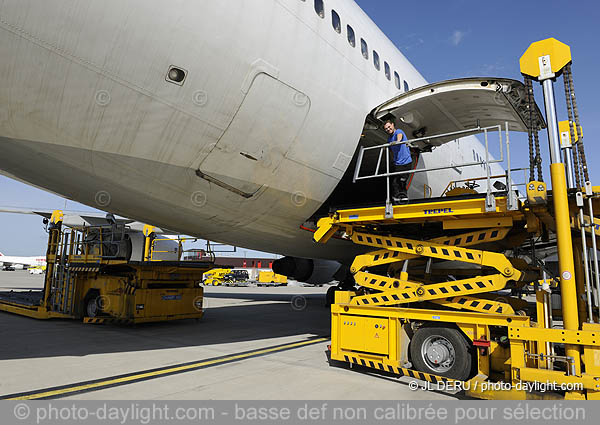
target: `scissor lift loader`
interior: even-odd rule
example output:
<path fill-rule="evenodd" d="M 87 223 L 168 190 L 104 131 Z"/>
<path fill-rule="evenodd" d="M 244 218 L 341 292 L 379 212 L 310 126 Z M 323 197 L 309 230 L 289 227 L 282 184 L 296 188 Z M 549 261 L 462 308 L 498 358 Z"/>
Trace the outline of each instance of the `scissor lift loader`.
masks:
<path fill-rule="evenodd" d="M 388 180 L 388 198 L 385 205 L 367 208 L 340 209 L 319 221 L 314 241 L 325 244 L 332 236 L 341 237 L 365 248 L 365 253 L 356 257 L 350 268 L 359 289 L 337 291 L 332 308 L 331 360 L 431 382 L 441 387 L 464 388 L 469 395 L 481 398 L 545 398 L 600 399 L 600 330 L 597 289 L 600 283 L 596 253 L 597 222 L 592 211 L 599 209 L 600 187 L 593 187 L 589 182 L 578 117 L 573 123 L 571 112 L 576 111 L 570 66 L 571 60 L 569 47 L 550 38 L 533 44 L 521 59 L 521 68 L 526 78 L 530 112 L 534 107 L 531 79 L 537 79 L 543 84 L 551 155 L 552 191 L 548 191 L 542 179 L 539 145 L 533 148 L 540 125 L 529 121 L 531 170 L 526 199 L 517 199 L 508 172 L 507 190 L 463 195 L 413 201 L 407 205 L 391 205 L 389 193 L 389 172 L 384 175 Z M 551 81 L 560 73 L 564 74 L 570 117 L 570 141 L 580 139 L 568 148 L 562 147 L 564 157 L 576 154 L 566 169 L 562 159 Z M 558 252 L 558 272 L 556 278 L 549 278 L 550 269 L 535 256 L 536 249 Z M 553 308 L 553 298 L 560 298 L 560 307 Z M 588 257 L 589 246 L 593 247 L 592 257 Z M 536 297 L 526 295 L 530 289 Z"/>

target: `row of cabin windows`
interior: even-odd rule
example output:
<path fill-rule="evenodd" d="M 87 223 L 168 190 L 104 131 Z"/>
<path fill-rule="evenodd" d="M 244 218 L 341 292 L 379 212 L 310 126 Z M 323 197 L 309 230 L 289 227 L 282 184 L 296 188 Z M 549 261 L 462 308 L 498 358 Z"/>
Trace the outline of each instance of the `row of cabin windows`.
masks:
<path fill-rule="evenodd" d="M 342 25 L 340 16 L 336 11 L 332 9 L 332 25 L 335 31 L 340 34 L 342 33 Z M 320 18 L 324 19 L 325 15 L 324 0 L 314 0 L 314 5 L 315 11 Z M 353 28 L 349 25 L 347 25 L 347 38 L 349 43 L 353 48 L 356 47 L 356 36 Z M 369 59 L 369 50 L 367 42 L 361 38 L 361 52 L 363 57 L 367 60 Z M 381 71 L 381 63 L 379 55 L 374 49 L 373 52 L 373 64 L 377 71 Z M 402 90 L 402 81 L 398 73 L 394 70 L 394 81 L 395 85 L 398 90 Z M 392 78 L 390 65 L 384 61 L 384 71 L 386 77 L 390 82 Z M 404 91 L 409 91 L 410 89 L 408 84 L 405 80 L 403 83 Z"/>

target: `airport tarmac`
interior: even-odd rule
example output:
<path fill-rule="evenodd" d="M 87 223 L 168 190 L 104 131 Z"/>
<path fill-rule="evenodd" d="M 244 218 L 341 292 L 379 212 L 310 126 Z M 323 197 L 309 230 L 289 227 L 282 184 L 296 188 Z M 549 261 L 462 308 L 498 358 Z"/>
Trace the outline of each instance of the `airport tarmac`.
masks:
<path fill-rule="evenodd" d="M 148 399 L 326 399 L 335 400 L 362 399 L 395 400 L 453 398 L 447 394 L 409 389 L 408 380 L 373 374 L 365 369 L 348 369 L 329 366 L 326 354 L 330 331 L 329 310 L 324 307 L 324 297 L 327 287 L 288 286 L 271 288 L 245 287 L 205 287 L 206 314 L 203 319 L 140 325 L 133 327 L 105 325 L 86 325 L 76 321 L 60 320 L 42 321 L 0 312 L 0 396 L 25 396 L 67 399 L 137 400 Z M 0 290 L 34 290 L 43 287 L 43 275 L 31 275 L 24 271 L 0 272 Z"/>

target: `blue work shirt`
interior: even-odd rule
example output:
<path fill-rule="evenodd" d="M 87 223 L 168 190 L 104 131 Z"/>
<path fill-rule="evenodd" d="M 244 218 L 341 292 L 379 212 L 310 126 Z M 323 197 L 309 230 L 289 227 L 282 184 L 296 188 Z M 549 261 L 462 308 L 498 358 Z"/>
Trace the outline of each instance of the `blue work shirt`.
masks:
<path fill-rule="evenodd" d="M 402 144 L 396 145 L 390 147 L 393 156 L 392 159 L 393 164 L 398 165 L 406 165 L 411 163 L 412 159 L 410 149 L 407 144 Z M 388 143 L 398 141 L 398 134 L 402 135 L 401 141 L 406 141 L 407 138 L 405 134 L 402 130 L 398 129 L 394 133 L 394 134 L 389 136 Z"/>

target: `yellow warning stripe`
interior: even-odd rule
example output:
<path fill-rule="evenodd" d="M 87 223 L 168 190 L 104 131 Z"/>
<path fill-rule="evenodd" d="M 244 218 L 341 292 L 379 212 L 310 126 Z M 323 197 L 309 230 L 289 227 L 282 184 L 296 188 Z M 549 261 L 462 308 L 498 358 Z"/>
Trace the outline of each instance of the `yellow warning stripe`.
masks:
<path fill-rule="evenodd" d="M 4 399 L 7 400 L 32 400 L 59 396 L 65 394 L 87 390 L 106 386 L 110 386 L 118 384 L 123 384 L 145 378 L 158 377 L 176 372 L 180 372 L 191 369 L 237 360 L 241 360 L 249 357 L 286 350 L 292 348 L 296 348 L 321 342 L 327 341 L 327 338 L 318 338 L 301 342 L 293 343 L 271 348 L 263 349 L 237 355 L 232 355 L 227 357 L 190 364 L 183 366 L 171 367 L 152 372 L 142 373 L 121 378 L 109 379 L 102 381 L 55 390 L 42 392 L 19 397 Z"/>

